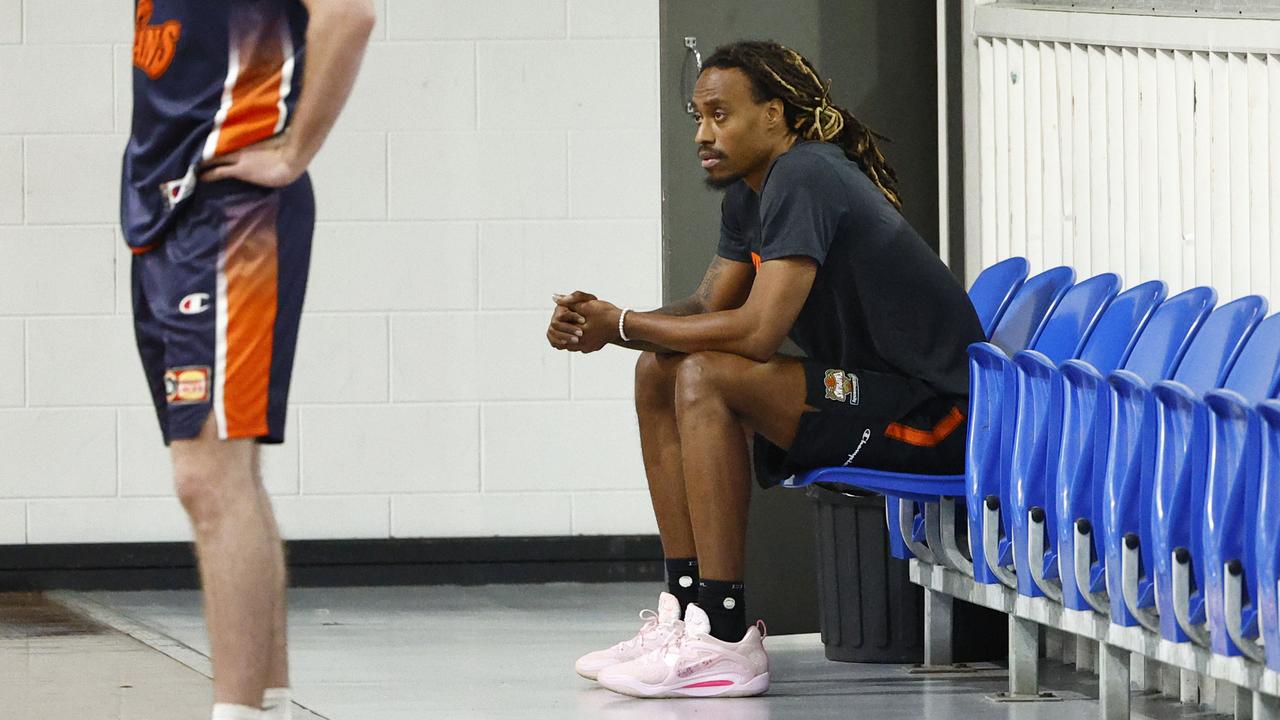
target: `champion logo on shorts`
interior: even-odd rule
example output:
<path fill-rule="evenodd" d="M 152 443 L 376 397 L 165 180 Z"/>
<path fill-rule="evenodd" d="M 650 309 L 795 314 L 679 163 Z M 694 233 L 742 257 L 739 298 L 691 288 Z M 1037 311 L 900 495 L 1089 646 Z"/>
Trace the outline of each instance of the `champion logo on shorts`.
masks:
<path fill-rule="evenodd" d="M 851 455 L 849 455 L 844 465 L 846 467 L 850 466 L 870 439 L 872 434 L 870 428 L 864 430 L 859 443 Z"/>
<path fill-rule="evenodd" d="M 201 313 L 205 311 L 210 307 L 209 302 L 211 296 L 207 293 L 193 293 L 184 297 L 179 303 L 178 308 L 180 313 L 187 315 L 192 315 Z"/>
<path fill-rule="evenodd" d="M 826 399 L 837 402 L 847 402 L 853 405 L 858 405 L 860 394 L 859 381 L 856 375 L 839 369 L 828 369 L 825 374 L 824 382 Z"/>
<path fill-rule="evenodd" d="M 197 404 L 208 402 L 210 397 L 210 384 L 211 370 L 209 366 L 187 366 L 167 369 L 164 378 L 166 396 L 168 404 L 173 405 Z"/>
<path fill-rule="evenodd" d="M 159 188 L 169 210 L 173 210 L 178 204 L 192 195 L 197 184 L 196 165 L 189 166 L 186 174 L 182 178 L 162 183 Z"/>

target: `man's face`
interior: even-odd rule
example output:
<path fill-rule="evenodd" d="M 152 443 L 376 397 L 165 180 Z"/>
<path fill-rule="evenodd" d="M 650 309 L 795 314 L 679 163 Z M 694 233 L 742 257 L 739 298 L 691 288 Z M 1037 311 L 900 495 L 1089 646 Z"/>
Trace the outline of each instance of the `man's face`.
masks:
<path fill-rule="evenodd" d="M 780 102 L 756 103 L 750 81 L 740 69 L 709 68 L 700 74 L 693 91 L 694 118 L 697 125 L 695 140 L 698 146 L 698 156 L 706 173 L 705 181 L 711 188 L 722 189 L 755 172 L 763 172 L 770 157 L 771 134 L 770 129 L 771 112 L 780 115 Z"/>

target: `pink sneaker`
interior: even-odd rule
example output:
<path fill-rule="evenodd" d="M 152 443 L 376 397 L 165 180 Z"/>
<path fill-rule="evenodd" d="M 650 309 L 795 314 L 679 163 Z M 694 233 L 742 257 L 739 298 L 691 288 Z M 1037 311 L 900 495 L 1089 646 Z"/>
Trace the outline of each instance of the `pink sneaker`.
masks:
<path fill-rule="evenodd" d="M 605 687 L 616 692 L 637 697 L 741 697 L 758 695 L 766 692 L 769 686 L 768 659 L 763 646 L 764 630 L 761 622 L 747 630 L 743 639 L 736 643 L 728 643 L 709 636 L 710 624 L 707 614 L 694 603 L 686 607 L 683 633 L 671 637 L 664 646 L 633 660 L 600 670 L 597 680 Z"/>
<path fill-rule="evenodd" d="M 641 611 L 640 617 L 646 621 L 637 634 L 629 640 L 617 644 L 607 649 L 586 654 L 575 661 L 575 671 L 584 678 L 596 680 L 599 672 L 608 667 L 634 659 L 663 646 L 671 636 L 680 634 L 683 624 L 680 618 L 680 605 L 676 597 L 666 592 L 660 594 L 657 612 L 647 609 Z"/>

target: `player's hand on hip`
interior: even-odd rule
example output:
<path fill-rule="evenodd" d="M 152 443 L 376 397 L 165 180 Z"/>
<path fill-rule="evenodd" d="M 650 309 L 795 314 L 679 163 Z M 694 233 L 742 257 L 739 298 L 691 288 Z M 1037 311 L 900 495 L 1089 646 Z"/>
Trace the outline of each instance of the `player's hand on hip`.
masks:
<path fill-rule="evenodd" d="M 200 179 L 203 183 L 229 179 L 236 179 L 256 185 L 275 188 L 287 186 L 297 180 L 305 169 L 294 160 L 284 133 L 231 153 L 216 157 L 203 164 Z"/>

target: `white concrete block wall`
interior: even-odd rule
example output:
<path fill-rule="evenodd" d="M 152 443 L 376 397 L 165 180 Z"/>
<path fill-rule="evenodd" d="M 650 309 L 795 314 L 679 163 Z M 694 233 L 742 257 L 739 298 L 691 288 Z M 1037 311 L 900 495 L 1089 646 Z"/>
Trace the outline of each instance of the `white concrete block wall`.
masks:
<path fill-rule="evenodd" d="M 631 403 L 633 354 L 617 350 L 575 357 L 549 350 L 543 336 L 553 292 L 583 288 L 629 306 L 654 306 L 660 297 L 657 1 L 620 0 L 376 0 L 380 19 L 352 100 L 312 170 L 320 212 L 285 445 L 263 449 L 264 474 L 286 536 L 297 539 L 653 533 Z M 170 487 L 168 463 L 134 349 L 130 316 L 129 255 L 116 228 L 120 155 L 129 129 L 132 21 L 129 0 L 0 0 L 0 269 L 0 544 L 189 540 L 190 530 Z"/>

